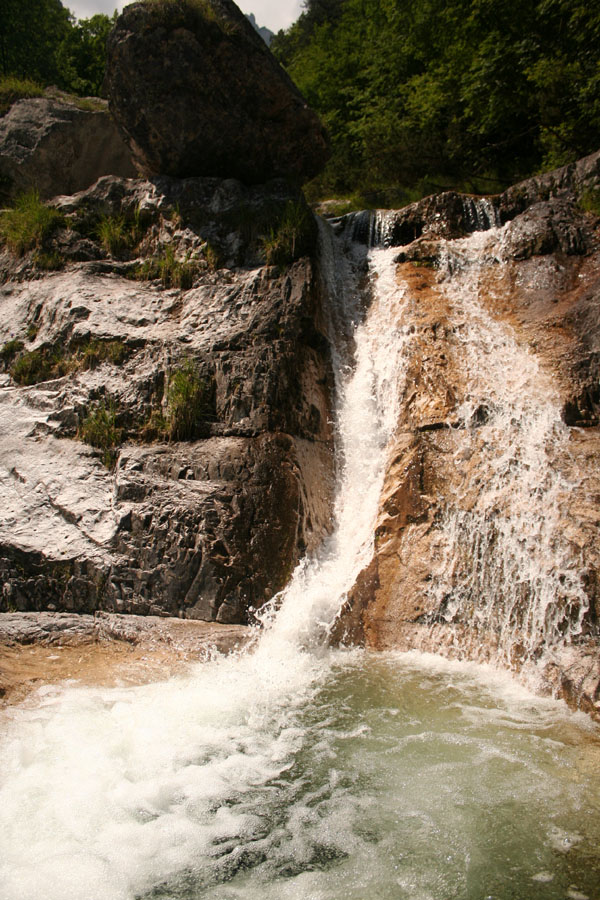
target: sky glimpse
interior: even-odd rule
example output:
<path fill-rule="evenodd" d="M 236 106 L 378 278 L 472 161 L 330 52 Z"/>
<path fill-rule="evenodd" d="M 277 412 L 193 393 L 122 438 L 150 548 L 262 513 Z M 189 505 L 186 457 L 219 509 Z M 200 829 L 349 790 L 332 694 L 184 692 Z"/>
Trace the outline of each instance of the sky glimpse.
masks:
<path fill-rule="evenodd" d="M 301 9 L 301 0 L 237 0 L 239 6 L 244 13 L 254 13 L 258 25 L 267 27 L 274 32 L 288 27 L 299 16 Z M 68 7 L 78 19 L 90 17 L 98 13 L 105 13 L 111 15 L 116 7 L 120 12 L 129 0 L 118 2 L 114 0 L 62 0 L 64 6 Z"/>

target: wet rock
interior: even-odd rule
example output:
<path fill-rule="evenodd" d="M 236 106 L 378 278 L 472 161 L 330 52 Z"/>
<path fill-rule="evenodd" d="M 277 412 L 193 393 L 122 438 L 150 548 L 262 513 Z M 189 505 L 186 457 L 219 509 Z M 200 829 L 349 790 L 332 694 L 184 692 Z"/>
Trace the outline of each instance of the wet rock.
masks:
<path fill-rule="evenodd" d="M 144 175 L 235 177 L 246 183 L 260 183 L 282 176 L 301 183 L 319 173 L 329 156 L 327 137 L 319 121 L 248 20 L 230 0 L 209 0 L 202 4 L 183 3 L 131 4 L 120 16 L 108 41 L 107 88 L 112 112 L 130 146 L 136 164 Z"/>
<path fill-rule="evenodd" d="M 63 682 L 98 685 L 140 684 L 182 673 L 195 661 L 238 650 L 252 638 L 252 630 L 239 625 L 224 625 L 166 617 L 123 615 L 99 612 L 95 616 L 41 612 L 37 613 L 0 613 L 0 705 L 19 702 L 37 688 L 47 693 L 49 685 Z"/>
<path fill-rule="evenodd" d="M 129 178 L 136 174 L 129 151 L 108 111 L 107 101 L 96 98 L 76 98 L 49 89 L 43 97 L 21 100 L 14 104 L 6 115 L 0 118 L 0 195 L 6 199 L 24 191 L 36 189 L 43 199 L 62 194 L 71 194 L 88 187 L 101 176 L 111 174 Z"/>
<path fill-rule="evenodd" d="M 368 244 L 384 243 L 388 246 L 412 247 L 399 255 L 399 263 L 411 259 L 426 261 L 426 256 L 413 254 L 421 252 L 435 240 L 456 238 L 506 224 L 517 217 L 521 217 L 512 234 L 514 250 L 521 257 L 550 253 L 557 249 L 570 254 L 586 253 L 586 226 L 576 205 L 585 192 L 600 189 L 600 151 L 575 163 L 517 184 L 501 194 L 484 197 L 457 193 L 452 191 L 426 197 L 399 210 L 388 210 L 378 214 L 368 211 L 352 213 L 330 220 L 335 231 L 361 243 Z"/>
<path fill-rule="evenodd" d="M 461 238 L 466 225 L 458 204 L 458 220 L 443 222 L 454 206 L 445 197 L 380 217 L 381 237 L 406 242 L 397 255 L 397 278 L 406 290 L 389 307 L 389 324 L 407 339 L 403 358 L 407 374 L 398 400 L 399 418 L 389 453 L 376 528 L 374 558 L 359 576 L 335 628 L 334 639 L 381 649 L 422 649 L 461 658 L 498 661 L 516 671 L 535 671 L 535 687 L 564 697 L 570 705 L 600 718 L 600 617 L 600 546 L 598 542 L 600 483 L 597 461 L 600 450 L 598 381 L 600 377 L 600 239 L 595 218 L 579 209 L 580 191 L 596 184 L 599 154 L 577 165 L 526 185 L 519 195 L 531 200 L 511 207 L 505 228 L 477 242 L 477 251 Z M 534 417 L 537 407 L 553 397 L 554 428 L 542 449 L 549 468 L 540 463 L 538 479 L 529 489 L 555 498 L 547 516 L 558 516 L 549 546 L 560 545 L 561 572 L 544 572 L 554 586 L 543 627 L 555 627 L 551 648 L 527 642 L 531 595 L 525 561 L 505 591 L 494 594 L 504 566 L 512 564 L 502 536 L 510 511 L 524 501 L 511 478 L 490 485 L 504 432 L 515 429 L 506 467 L 519 467 L 540 434 L 527 436 L 519 413 L 498 419 L 505 380 Z M 482 386 L 492 365 L 498 365 L 497 395 L 486 396 Z M 523 372 L 509 352 L 498 361 L 494 342 L 519 348 Z M 450 523 L 468 523 L 458 544 L 451 544 Z M 506 214 L 513 189 L 502 198 L 488 198 L 495 209 Z M 483 311 L 476 328 L 468 325 L 474 298 Z M 478 276 L 451 286 L 475 265 Z M 434 216 L 414 227 L 427 205 Z M 526 527 L 516 528 L 515 542 L 526 541 Z M 411 225 L 403 236 L 396 227 L 400 223 Z M 545 564 L 542 550 L 537 576 Z"/>

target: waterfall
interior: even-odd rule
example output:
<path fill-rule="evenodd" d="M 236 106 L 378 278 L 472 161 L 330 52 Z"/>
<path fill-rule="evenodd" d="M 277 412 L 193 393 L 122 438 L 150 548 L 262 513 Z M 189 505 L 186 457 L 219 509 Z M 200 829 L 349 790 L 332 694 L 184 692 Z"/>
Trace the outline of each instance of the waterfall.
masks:
<path fill-rule="evenodd" d="M 582 780 L 573 722 L 549 700 L 538 708 L 527 694 L 503 676 L 424 656 L 382 657 L 328 648 L 327 635 L 349 589 L 374 552 L 373 537 L 389 447 L 408 385 L 407 363 L 414 330 L 402 321 L 414 298 L 397 277 L 393 249 L 342 244 L 321 228 L 321 266 L 329 296 L 336 371 L 338 481 L 334 530 L 317 554 L 299 565 L 288 588 L 262 613 L 263 627 L 250 651 L 198 664 L 184 677 L 133 688 L 45 688 L 31 704 L 2 715 L 0 739 L 0 899 L 5 900 L 291 900 L 373 897 L 436 898 L 529 895 L 531 884 L 543 886 L 547 900 L 592 896 L 598 841 L 597 800 Z M 516 575 L 528 589 L 544 579 L 576 594 L 577 582 L 563 557 L 552 514 L 563 486 L 554 480 L 544 455 L 562 435 L 551 390 L 535 363 L 478 304 L 473 244 L 461 243 L 447 268 L 456 274 L 445 285 L 460 322 L 460 342 L 470 387 L 459 414 L 466 449 L 507 436 L 498 454 L 487 456 L 482 496 L 468 508 L 448 504 L 439 533 L 446 569 L 437 571 L 431 588 L 449 620 L 472 612 L 483 626 L 509 630 L 518 622 L 532 649 L 542 633 L 551 637 L 565 628 L 552 597 L 539 590 L 531 614 L 522 615 L 509 585 Z M 517 473 L 523 508 L 508 514 L 507 481 Z M 385 216 L 371 230 L 380 239 L 386 232 Z M 548 559 L 535 550 L 537 540 L 552 551 Z M 484 406 L 488 424 L 474 426 Z M 541 502 L 545 520 L 530 513 Z"/>
<path fill-rule="evenodd" d="M 290 584 L 263 618 L 269 626 L 257 651 L 273 655 L 274 647 L 283 637 L 293 643 L 317 637 L 318 642 L 330 628 L 350 588 L 372 557 L 375 525 L 387 458 L 386 450 L 398 419 L 398 404 L 405 372 L 405 335 L 401 327 L 389 328 L 390 307 L 400 307 L 406 300 L 405 289 L 396 283 L 393 263 L 394 249 L 370 249 L 370 304 L 366 316 L 362 308 L 364 301 L 356 286 L 356 275 L 352 266 L 352 253 L 357 253 L 357 264 L 364 255 L 351 241 L 343 256 L 331 234 L 327 232 L 321 235 L 322 265 L 328 281 L 327 292 L 331 300 L 331 315 L 338 320 L 332 335 L 341 335 L 335 341 L 338 405 L 337 428 L 338 487 L 334 511 L 335 528 L 314 560 L 304 560 L 296 571 Z M 353 360 L 348 359 L 344 338 L 350 323 L 355 351 Z M 340 325 L 343 307 L 346 326 Z"/>
<path fill-rule="evenodd" d="M 457 495 L 443 499 L 437 547 L 440 557 L 430 588 L 442 622 L 468 624 L 471 655 L 474 641 L 492 640 L 502 661 L 510 666 L 539 660 L 546 652 L 580 637 L 589 604 L 581 580 L 582 562 L 567 541 L 561 514 L 571 486 L 561 474 L 560 461 L 568 455 L 569 431 L 562 421 L 560 403 L 552 379 L 509 324 L 495 320 L 483 302 L 486 276 L 500 261 L 502 246 L 501 228 L 444 244 L 439 262 L 443 293 L 450 307 L 458 346 L 457 368 L 464 374 L 464 399 L 455 414 L 459 436 L 453 460 L 461 485 Z"/>
<path fill-rule="evenodd" d="M 119 691 L 71 690 L 48 700 L 9 729 L 1 751 L 5 762 L 0 801 L 0 831 L 14 835 L 0 857 L 0 880 L 9 899 L 43 897 L 47 900 L 81 900 L 81 884 L 86 883 L 86 895 L 101 900 L 123 900 L 145 895 L 157 882 L 176 877 L 202 858 L 202 879 L 215 883 L 263 853 L 266 846 L 276 855 L 276 836 L 265 839 L 258 818 L 247 811 L 245 800 L 261 786 L 284 777 L 302 743 L 297 717 L 325 679 L 335 653 L 326 648 L 326 636 L 348 591 L 372 555 L 374 526 L 385 466 L 386 447 L 398 415 L 390 397 L 398 397 L 403 371 L 403 337 L 387 325 L 389 302 L 403 303 L 403 290 L 396 285 L 390 260 L 375 268 L 367 289 L 367 301 L 357 283 L 364 274 L 364 249 L 346 255 L 324 227 L 321 236 L 321 264 L 331 301 L 330 315 L 338 337 L 333 353 L 337 369 L 337 422 L 338 485 L 333 532 L 316 557 L 300 563 L 287 589 L 262 613 L 263 629 L 252 651 L 204 664 L 186 681 Z"/>

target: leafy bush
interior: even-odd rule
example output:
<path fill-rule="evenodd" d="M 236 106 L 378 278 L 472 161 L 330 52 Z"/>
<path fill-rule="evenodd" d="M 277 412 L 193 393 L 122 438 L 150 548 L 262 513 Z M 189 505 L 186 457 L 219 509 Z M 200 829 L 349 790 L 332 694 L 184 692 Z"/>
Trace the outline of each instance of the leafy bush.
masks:
<path fill-rule="evenodd" d="M 211 414 L 213 395 L 213 387 L 208 380 L 200 376 L 192 360 L 186 360 L 181 366 L 172 372 L 167 391 L 167 406 L 166 419 L 168 428 L 167 433 L 169 439 L 178 441 L 191 440 L 199 435 Z"/>
<path fill-rule="evenodd" d="M 40 96 L 43 94 L 43 88 L 36 82 L 30 79 L 23 79 L 10 75 L 0 77 L 0 116 L 4 115 L 16 101 L 23 99 Z"/>
<path fill-rule="evenodd" d="M 283 215 L 278 224 L 270 229 L 269 236 L 263 240 L 263 250 L 267 264 L 284 266 L 289 264 L 312 249 L 312 239 L 314 235 L 314 222 L 311 212 L 303 201 L 294 202 L 289 201 L 286 206 Z"/>
<path fill-rule="evenodd" d="M 64 217 L 59 211 L 42 203 L 37 191 L 31 191 L 18 197 L 13 208 L 4 211 L 0 216 L 0 239 L 14 252 L 21 255 L 29 250 L 36 248 L 40 249 L 52 232 L 64 222 Z"/>
<path fill-rule="evenodd" d="M 78 437 L 87 444 L 103 451 L 103 461 L 107 468 L 112 468 L 116 459 L 116 449 L 121 442 L 122 430 L 116 426 L 116 409 L 113 402 L 100 402 L 87 416 L 80 425 L 78 432 Z"/>

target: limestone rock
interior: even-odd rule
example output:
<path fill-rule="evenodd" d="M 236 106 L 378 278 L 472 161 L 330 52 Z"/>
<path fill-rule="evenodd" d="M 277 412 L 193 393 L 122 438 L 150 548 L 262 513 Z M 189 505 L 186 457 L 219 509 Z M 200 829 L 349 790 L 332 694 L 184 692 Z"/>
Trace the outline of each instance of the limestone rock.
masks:
<path fill-rule="evenodd" d="M 140 613 L 233 622 L 247 622 L 250 607 L 259 607 L 283 587 L 300 555 L 320 542 L 329 526 L 333 469 L 330 401 L 332 380 L 319 274 L 309 256 L 278 267 L 259 265 L 257 237 L 239 211 L 242 204 L 259 220 L 266 209 L 284 209 L 290 198 L 277 184 L 260 189 L 213 181 L 176 185 L 168 179 L 151 183 L 106 178 L 81 195 L 55 201 L 77 228 L 88 229 L 97 260 L 65 263 L 62 271 L 35 273 L 27 256 L 0 289 L 0 346 L 20 341 L 22 359 L 64 359 L 64 366 L 50 375 L 42 371 L 27 385 L 14 380 L 9 355 L 1 357 L 6 373 L 0 376 L 0 496 L 4 511 L 0 525 L 0 609 Z M 168 440 L 164 417 L 169 415 L 169 384 L 179 371 L 195 372 L 205 397 L 189 440 Z M 101 247 L 91 224 L 99 214 L 127 217 L 129 209 L 142 210 L 145 230 L 129 259 L 117 260 Z M 113 409 L 120 437 L 112 470 L 103 464 L 103 452 L 76 439 L 83 422 L 99 407 Z M 160 278 L 141 280 L 130 277 L 145 260 L 167 247 L 183 262 L 192 257 L 195 272 L 187 288 L 166 285 Z M 219 241 L 231 268 L 208 266 L 201 253 L 208 235 Z M 115 350 L 112 358 L 98 351 L 103 347 Z M 174 197 L 183 199 L 174 211 Z"/>
<path fill-rule="evenodd" d="M 320 122 L 247 19 L 231 0 L 206 0 L 202 4 L 176 0 L 159 3 L 134 3 L 124 9 L 108 41 L 107 87 L 111 111 L 129 142 L 136 165 L 144 175 L 201 176 L 235 177 L 246 183 L 259 183 L 282 176 L 301 183 L 319 173 L 329 156 L 328 141 Z"/>
<path fill-rule="evenodd" d="M 96 98 L 76 98 L 48 89 L 45 96 L 16 102 L 4 117 L 0 117 L 0 196 L 11 197 L 20 192 L 35 188 L 43 199 L 62 194 L 71 194 L 87 188 L 103 175 L 130 177 L 136 174 L 129 151 L 108 111 L 107 102 Z"/>

